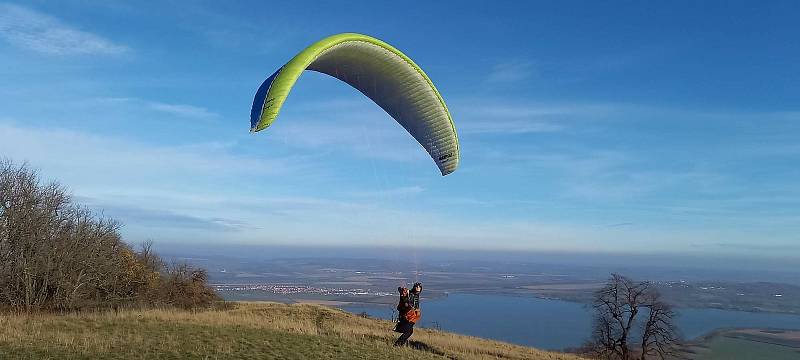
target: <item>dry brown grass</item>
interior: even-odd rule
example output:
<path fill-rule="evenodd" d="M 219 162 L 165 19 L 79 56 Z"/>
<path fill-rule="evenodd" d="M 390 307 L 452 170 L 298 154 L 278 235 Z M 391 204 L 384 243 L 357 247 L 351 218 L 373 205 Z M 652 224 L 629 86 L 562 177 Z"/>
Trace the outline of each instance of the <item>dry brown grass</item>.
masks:
<path fill-rule="evenodd" d="M 290 305 L 275 303 L 235 303 L 230 309 L 193 312 L 177 310 L 158 310 L 106 312 L 60 315 L 0 315 L 0 357 L 37 358 L 255 358 L 298 358 L 355 359 L 367 358 L 442 359 L 579 359 L 574 356 L 427 329 L 416 329 L 413 338 L 420 349 L 391 347 L 397 334 L 391 332 L 392 324 L 386 321 L 362 318 L 339 310 L 317 305 L 303 304 Z"/>

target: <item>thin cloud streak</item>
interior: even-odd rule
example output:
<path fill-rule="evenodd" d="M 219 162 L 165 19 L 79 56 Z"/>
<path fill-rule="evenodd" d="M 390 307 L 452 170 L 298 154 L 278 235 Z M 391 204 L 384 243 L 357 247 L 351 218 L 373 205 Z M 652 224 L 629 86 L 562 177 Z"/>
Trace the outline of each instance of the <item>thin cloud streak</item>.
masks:
<path fill-rule="evenodd" d="M 206 119 L 218 118 L 220 115 L 206 108 L 194 105 L 169 103 L 144 99 L 128 97 L 102 97 L 100 98 L 95 98 L 79 101 L 79 103 L 93 107 L 99 104 L 104 105 L 112 104 L 117 106 L 121 105 L 125 105 L 158 112 L 183 118 Z"/>
<path fill-rule="evenodd" d="M 137 227 L 152 227 L 176 229 L 188 229 L 227 232 L 240 231 L 254 227 L 240 221 L 217 217 L 203 217 L 190 215 L 162 209 L 143 208 L 129 205 L 111 203 L 101 200 L 84 197 L 79 197 L 75 199 L 103 214 L 122 222 L 123 225 L 132 224 Z"/>
<path fill-rule="evenodd" d="M 417 185 L 413 186 L 409 186 L 399 187 L 382 190 L 354 192 L 350 194 L 355 197 L 380 198 L 384 198 L 401 196 L 409 196 L 419 194 L 425 191 L 424 187 Z"/>
<path fill-rule="evenodd" d="M 0 3 L 0 37 L 4 39 L 13 45 L 49 55 L 117 55 L 131 51 L 128 47 L 116 44 L 98 35 L 84 31 L 63 23 L 59 20 L 53 17 L 26 7 L 4 3 Z"/>
<path fill-rule="evenodd" d="M 487 78 L 487 81 L 491 83 L 512 83 L 525 80 L 535 75 L 535 71 L 533 62 L 525 60 L 511 60 L 498 63 L 492 69 Z"/>
<path fill-rule="evenodd" d="M 511 104 L 484 102 L 479 107 L 463 100 L 454 103 L 451 109 L 457 119 L 458 132 L 469 135 L 501 135 L 506 134 L 511 135 L 558 132 L 574 128 L 576 124 L 597 119 L 606 119 L 624 110 L 624 105 L 610 104 Z"/>
<path fill-rule="evenodd" d="M 157 102 L 145 102 L 149 107 L 154 110 L 182 117 L 193 118 L 211 118 L 219 116 L 205 108 L 190 105 L 180 104 L 169 104 Z"/>
<path fill-rule="evenodd" d="M 541 121 L 514 121 L 490 120 L 488 121 L 477 121 L 467 122 L 462 126 L 459 127 L 459 132 L 465 134 L 520 134 L 539 133 L 554 132 L 563 130 L 563 126 L 549 122 Z"/>

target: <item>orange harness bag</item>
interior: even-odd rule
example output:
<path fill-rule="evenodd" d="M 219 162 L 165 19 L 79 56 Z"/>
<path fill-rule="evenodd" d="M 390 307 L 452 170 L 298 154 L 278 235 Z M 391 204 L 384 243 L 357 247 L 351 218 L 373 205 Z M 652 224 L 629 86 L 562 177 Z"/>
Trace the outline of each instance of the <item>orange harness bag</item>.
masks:
<path fill-rule="evenodd" d="M 408 322 L 412 323 L 412 324 L 417 322 L 421 317 L 421 311 L 418 309 L 414 309 L 405 313 L 404 317 Z"/>

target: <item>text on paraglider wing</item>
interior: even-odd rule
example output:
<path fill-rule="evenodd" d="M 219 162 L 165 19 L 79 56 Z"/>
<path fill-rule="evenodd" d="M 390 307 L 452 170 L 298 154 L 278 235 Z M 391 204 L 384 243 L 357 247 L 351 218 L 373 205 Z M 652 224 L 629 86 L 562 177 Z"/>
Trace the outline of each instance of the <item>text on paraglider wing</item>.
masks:
<path fill-rule="evenodd" d="M 450 153 L 442 155 L 437 159 L 440 161 L 442 161 L 449 158 L 453 156 L 453 153 Z"/>

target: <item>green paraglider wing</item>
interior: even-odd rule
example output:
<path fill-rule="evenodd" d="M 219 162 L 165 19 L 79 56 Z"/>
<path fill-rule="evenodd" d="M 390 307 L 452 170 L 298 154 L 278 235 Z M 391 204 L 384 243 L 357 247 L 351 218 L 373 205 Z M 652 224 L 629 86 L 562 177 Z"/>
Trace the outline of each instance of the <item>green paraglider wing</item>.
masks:
<path fill-rule="evenodd" d="M 328 37 L 310 46 L 298 54 L 266 80 L 257 91 L 251 112 L 251 131 L 256 132 L 269 127 L 274 121 L 293 86 L 303 71 L 310 70 L 327 74 L 347 83 L 371 99 L 397 121 L 421 144 L 434 160 L 444 176 L 457 169 L 460 159 L 459 142 L 453 121 L 441 96 L 429 78 L 412 60 L 395 48 L 377 39 L 364 35 L 352 33 L 345 33 Z"/>

